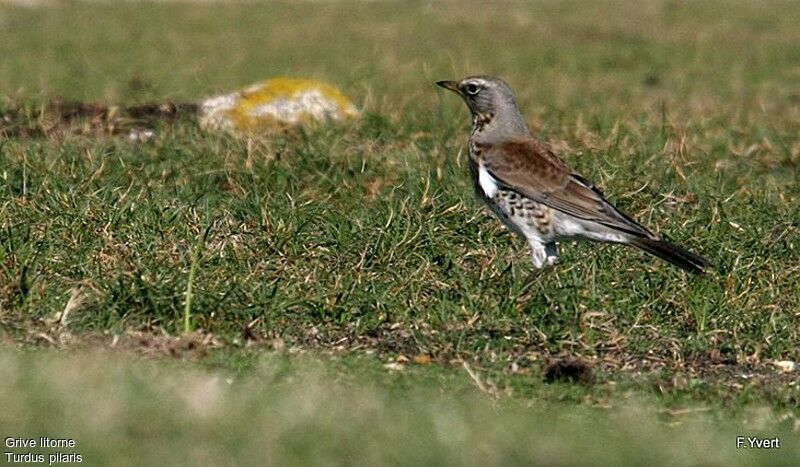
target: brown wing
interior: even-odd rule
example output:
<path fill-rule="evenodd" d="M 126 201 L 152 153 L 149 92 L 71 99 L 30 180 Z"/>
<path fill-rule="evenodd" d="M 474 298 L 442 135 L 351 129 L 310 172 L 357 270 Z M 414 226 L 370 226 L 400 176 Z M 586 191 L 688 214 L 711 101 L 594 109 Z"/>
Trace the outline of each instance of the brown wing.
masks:
<path fill-rule="evenodd" d="M 654 238 L 652 233 L 609 203 L 601 192 L 580 175 L 572 171 L 555 153 L 549 146 L 542 142 L 532 139 L 508 142 L 498 145 L 485 145 L 481 147 L 480 158 L 490 174 L 506 187 L 557 210 L 579 218 L 594 222 L 639 236 Z"/>

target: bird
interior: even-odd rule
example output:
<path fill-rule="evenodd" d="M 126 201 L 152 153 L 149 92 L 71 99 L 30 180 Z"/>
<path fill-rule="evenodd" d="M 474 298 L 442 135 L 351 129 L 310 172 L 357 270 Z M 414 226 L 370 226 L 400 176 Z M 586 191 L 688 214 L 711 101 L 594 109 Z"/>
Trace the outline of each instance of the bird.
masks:
<path fill-rule="evenodd" d="M 477 75 L 457 80 L 439 81 L 435 84 L 462 96 L 472 116 L 472 129 L 468 145 L 470 172 L 476 194 L 506 226 L 526 240 L 530 248 L 533 266 L 537 270 L 557 263 L 559 254 L 557 240 L 581 240 L 628 245 L 644 251 L 691 273 L 702 275 L 713 265 L 709 260 L 678 245 L 661 238 L 612 205 L 598 188 L 568 166 L 548 143 L 533 136 L 522 115 L 511 87 L 500 77 Z"/>

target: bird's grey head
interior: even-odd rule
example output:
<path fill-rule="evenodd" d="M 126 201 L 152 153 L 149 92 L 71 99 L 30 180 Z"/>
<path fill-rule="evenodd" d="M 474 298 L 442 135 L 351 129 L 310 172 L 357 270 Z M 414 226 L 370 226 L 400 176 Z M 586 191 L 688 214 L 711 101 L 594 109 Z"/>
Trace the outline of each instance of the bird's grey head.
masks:
<path fill-rule="evenodd" d="M 482 132 L 501 133 L 505 136 L 529 136 L 529 130 L 518 108 L 516 98 L 509 85 L 503 80 L 497 77 L 483 75 L 466 77 L 458 81 L 440 81 L 436 84 L 460 95 L 466 103 L 472 115 L 473 121 L 473 135 Z"/>

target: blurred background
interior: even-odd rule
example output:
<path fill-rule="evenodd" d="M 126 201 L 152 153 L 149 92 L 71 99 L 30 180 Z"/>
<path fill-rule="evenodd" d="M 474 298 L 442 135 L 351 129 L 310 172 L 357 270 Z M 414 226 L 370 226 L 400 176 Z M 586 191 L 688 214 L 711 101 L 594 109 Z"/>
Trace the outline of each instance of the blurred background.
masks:
<path fill-rule="evenodd" d="M 342 87 L 364 106 L 390 114 L 399 112 L 424 113 L 438 100 L 430 83 L 435 80 L 477 73 L 501 74 L 516 87 L 527 110 L 541 114 L 550 106 L 565 112 L 624 105 L 634 111 L 665 100 L 700 112 L 717 101 L 757 102 L 761 105 L 784 105 L 798 99 L 794 85 L 800 77 L 798 6 L 796 2 L 733 1 L 677 2 L 673 1 L 564 1 L 522 2 L 268 2 L 115 2 L 5 1 L 0 20 L 2 62 L 0 66 L 0 85 L 6 94 L 29 96 L 45 93 L 76 99 L 127 102 L 154 98 L 184 100 L 231 89 L 272 76 L 285 75 L 322 78 Z"/>

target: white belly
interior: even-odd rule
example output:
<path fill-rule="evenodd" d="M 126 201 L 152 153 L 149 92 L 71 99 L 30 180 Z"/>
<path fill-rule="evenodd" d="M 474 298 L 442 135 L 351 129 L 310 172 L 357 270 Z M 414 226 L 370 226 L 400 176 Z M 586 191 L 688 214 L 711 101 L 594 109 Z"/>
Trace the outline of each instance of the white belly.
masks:
<path fill-rule="evenodd" d="M 566 239 L 585 239 L 606 242 L 624 242 L 628 239 L 624 234 L 620 233 L 596 223 L 579 219 L 564 213 L 559 212 L 555 212 L 553 218 L 553 223 L 556 237 Z"/>

